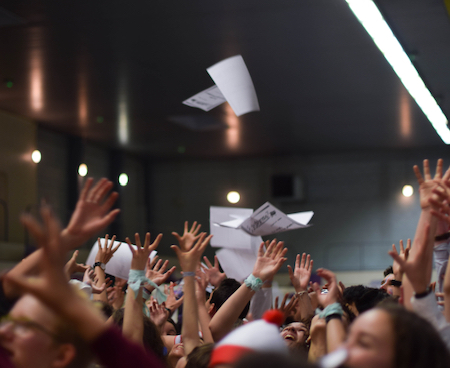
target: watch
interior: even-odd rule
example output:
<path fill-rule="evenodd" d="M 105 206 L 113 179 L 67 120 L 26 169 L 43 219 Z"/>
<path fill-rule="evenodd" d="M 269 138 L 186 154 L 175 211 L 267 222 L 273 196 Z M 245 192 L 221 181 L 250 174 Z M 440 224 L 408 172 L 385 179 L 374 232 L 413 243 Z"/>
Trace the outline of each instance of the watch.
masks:
<path fill-rule="evenodd" d="M 104 271 L 105 271 L 106 266 L 107 265 L 101 262 L 95 262 L 93 268 L 96 269 L 94 268 L 98 266 L 99 267 Z"/>

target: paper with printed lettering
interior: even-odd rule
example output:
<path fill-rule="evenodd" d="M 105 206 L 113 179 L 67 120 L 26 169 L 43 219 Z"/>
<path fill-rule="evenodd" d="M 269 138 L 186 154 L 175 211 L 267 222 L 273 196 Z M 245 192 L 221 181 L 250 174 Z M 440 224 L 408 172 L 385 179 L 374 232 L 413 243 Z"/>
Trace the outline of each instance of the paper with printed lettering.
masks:
<path fill-rule="evenodd" d="M 131 265 L 132 258 L 132 254 L 127 243 L 118 241 L 115 241 L 113 247 L 114 249 L 118 244 L 121 244 L 110 260 L 106 265 L 105 273 L 124 279 L 128 280 L 128 276 Z M 86 265 L 93 266 L 95 262 L 95 258 L 98 252 L 98 242 L 95 242 L 92 248 L 86 261 Z M 157 251 L 152 251 L 150 255 L 151 260 L 157 255 Z M 103 248 L 105 245 L 105 239 L 101 237 L 100 242 Z M 110 238 L 107 243 L 110 244 Z M 137 245 L 132 245 L 135 247 Z"/>
<path fill-rule="evenodd" d="M 225 102 L 226 100 L 218 87 L 215 85 L 203 91 L 202 91 L 182 102 L 184 104 L 193 107 L 199 108 L 205 111 L 209 111 L 212 109 Z"/>
<path fill-rule="evenodd" d="M 223 95 L 226 99 L 237 116 L 239 116 L 252 111 L 259 111 L 260 109 L 258 100 L 254 86 L 249 72 L 241 55 L 237 55 L 223 60 L 207 68 L 207 71 Z"/>
<path fill-rule="evenodd" d="M 262 236 L 275 234 L 281 232 L 308 227 L 310 226 L 308 224 L 314 213 L 313 211 L 300 212 L 287 215 L 268 202 L 266 202 L 242 222 L 236 221 L 225 221 L 220 223 L 220 226 L 243 230 L 250 235 L 257 236 Z"/>

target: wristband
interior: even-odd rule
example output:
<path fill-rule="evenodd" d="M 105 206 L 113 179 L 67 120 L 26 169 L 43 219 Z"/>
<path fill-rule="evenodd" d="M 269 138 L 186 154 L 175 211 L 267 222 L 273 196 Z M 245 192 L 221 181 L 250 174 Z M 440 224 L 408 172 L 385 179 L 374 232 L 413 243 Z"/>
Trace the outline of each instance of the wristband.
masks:
<path fill-rule="evenodd" d="M 414 295 L 415 299 L 419 299 L 424 298 L 429 295 L 432 291 L 432 289 L 428 286 L 425 292 L 419 293 L 414 293 Z"/>
<path fill-rule="evenodd" d="M 184 271 L 186 272 L 181 272 L 183 273 L 183 277 L 191 277 L 189 276 L 195 277 L 196 275 L 196 273 L 191 271 Z"/>
<path fill-rule="evenodd" d="M 162 302 L 166 301 L 167 297 L 159 288 L 158 285 L 151 280 L 145 277 L 145 270 L 136 270 L 130 269 L 128 283 L 129 287 L 133 290 L 135 294 L 136 299 L 138 294 L 140 287 L 146 284 L 149 284 L 155 288 L 157 302 L 161 304 Z"/>
<path fill-rule="evenodd" d="M 437 241 L 446 240 L 450 238 L 450 232 L 449 232 L 442 234 L 435 237 L 435 241 Z"/>
<path fill-rule="evenodd" d="M 165 307 L 165 310 L 169 312 L 169 317 L 171 317 L 173 312 L 172 311 L 170 308 Z"/>
<path fill-rule="evenodd" d="M 263 283 L 261 279 L 256 277 L 252 274 L 250 274 L 244 281 L 245 285 L 253 291 L 257 292 L 258 291 L 261 289 Z"/>
<path fill-rule="evenodd" d="M 319 312 L 319 318 L 321 318 L 323 319 L 334 314 L 339 314 L 341 317 L 343 314 L 343 310 L 341 304 L 337 302 L 334 303 L 329 305 L 323 309 L 325 310 Z"/>
<path fill-rule="evenodd" d="M 402 284 L 402 282 L 397 280 L 390 280 L 390 285 L 391 285 L 395 287 L 400 287 Z"/>
<path fill-rule="evenodd" d="M 298 295 L 296 296 L 301 297 L 303 295 L 309 293 L 306 291 L 299 291 L 301 292 L 296 292 L 295 295 Z"/>
<path fill-rule="evenodd" d="M 330 320 L 334 319 L 338 319 L 341 320 L 341 315 L 337 313 L 333 313 L 335 314 L 328 315 L 325 319 L 327 324 Z"/>

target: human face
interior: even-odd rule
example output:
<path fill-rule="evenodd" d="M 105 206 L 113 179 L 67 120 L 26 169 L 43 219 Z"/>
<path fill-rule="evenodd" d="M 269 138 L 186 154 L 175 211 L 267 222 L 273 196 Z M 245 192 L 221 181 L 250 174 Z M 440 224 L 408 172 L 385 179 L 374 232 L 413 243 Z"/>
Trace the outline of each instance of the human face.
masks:
<path fill-rule="evenodd" d="M 394 274 L 390 273 L 392 274 L 388 274 L 383 280 L 381 284 L 380 288 L 386 291 L 389 295 L 393 295 L 394 291 L 394 286 L 390 285 L 390 281 L 395 279 Z"/>
<path fill-rule="evenodd" d="M 172 323 L 166 321 L 163 328 L 163 335 L 169 335 L 176 336 L 177 334 L 177 332 L 175 328 L 172 324 Z"/>
<path fill-rule="evenodd" d="M 281 337 L 285 340 L 289 348 L 297 348 L 303 346 L 306 340 L 308 332 L 306 327 L 304 323 L 298 322 L 293 322 L 284 328 L 281 333 Z"/>
<path fill-rule="evenodd" d="M 350 328 L 349 334 L 345 346 L 348 353 L 348 357 L 344 364 L 347 368 L 394 368 L 394 342 L 394 332 L 390 317 L 387 312 L 378 309 L 374 309 L 361 314 L 353 323 Z"/>
<path fill-rule="evenodd" d="M 7 321 L 0 325 L 0 344 L 7 352 L 10 359 L 16 368 L 44 368 L 53 367 L 53 363 L 56 359 L 58 355 L 57 343 L 55 341 L 56 317 L 44 306 L 36 299 L 30 296 L 24 296 L 14 306 L 9 315 L 11 319 L 17 321 L 17 323 Z"/>

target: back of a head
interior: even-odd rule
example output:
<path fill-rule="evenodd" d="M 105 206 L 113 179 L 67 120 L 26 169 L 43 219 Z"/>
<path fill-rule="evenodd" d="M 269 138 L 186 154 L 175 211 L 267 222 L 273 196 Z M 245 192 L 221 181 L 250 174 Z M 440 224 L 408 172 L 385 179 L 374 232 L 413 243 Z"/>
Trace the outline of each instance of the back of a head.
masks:
<path fill-rule="evenodd" d="M 377 306 L 381 302 L 392 297 L 382 289 L 374 288 L 366 288 L 363 294 L 359 299 L 355 300 L 355 305 L 359 313 L 362 313 Z"/>
<path fill-rule="evenodd" d="M 195 347 L 192 351 L 187 358 L 187 362 L 185 368 L 207 368 L 209 363 L 212 351 L 214 347 L 214 343 L 210 343 Z"/>
<path fill-rule="evenodd" d="M 253 353 L 255 354 L 246 355 L 235 364 L 232 368 L 270 368 L 274 367 L 293 368 L 313 368 L 318 367 L 310 363 L 305 360 L 294 355 L 287 355 L 271 353 Z"/>
<path fill-rule="evenodd" d="M 450 354 L 446 345 L 432 325 L 415 313 L 407 310 L 400 306 L 392 304 L 386 304 L 376 308 L 388 313 L 391 319 L 395 333 L 395 344 L 394 348 L 395 354 L 395 368 L 425 368 L 429 367 L 438 368 L 450 367 Z"/>
<path fill-rule="evenodd" d="M 367 288 L 366 286 L 362 285 L 356 285 L 354 286 L 346 287 L 343 292 L 343 297 L 345 302 L 350 304 L 361 298 L 364 293 L 366 292 Z"/>
<path fill-rule="evenodd" d="M 213 294 L 211 298 L 211 304 L 214 304 L 216 311 L 222 306 L 225 302 L 241 285 L 239 282 L 234 279 L 228 278 L 221 282 L 218 288 L 214 290 Z M 247 315 L 249 308 L 249 302 L 240 315 L 239 318 L 242 319 Z"/>

